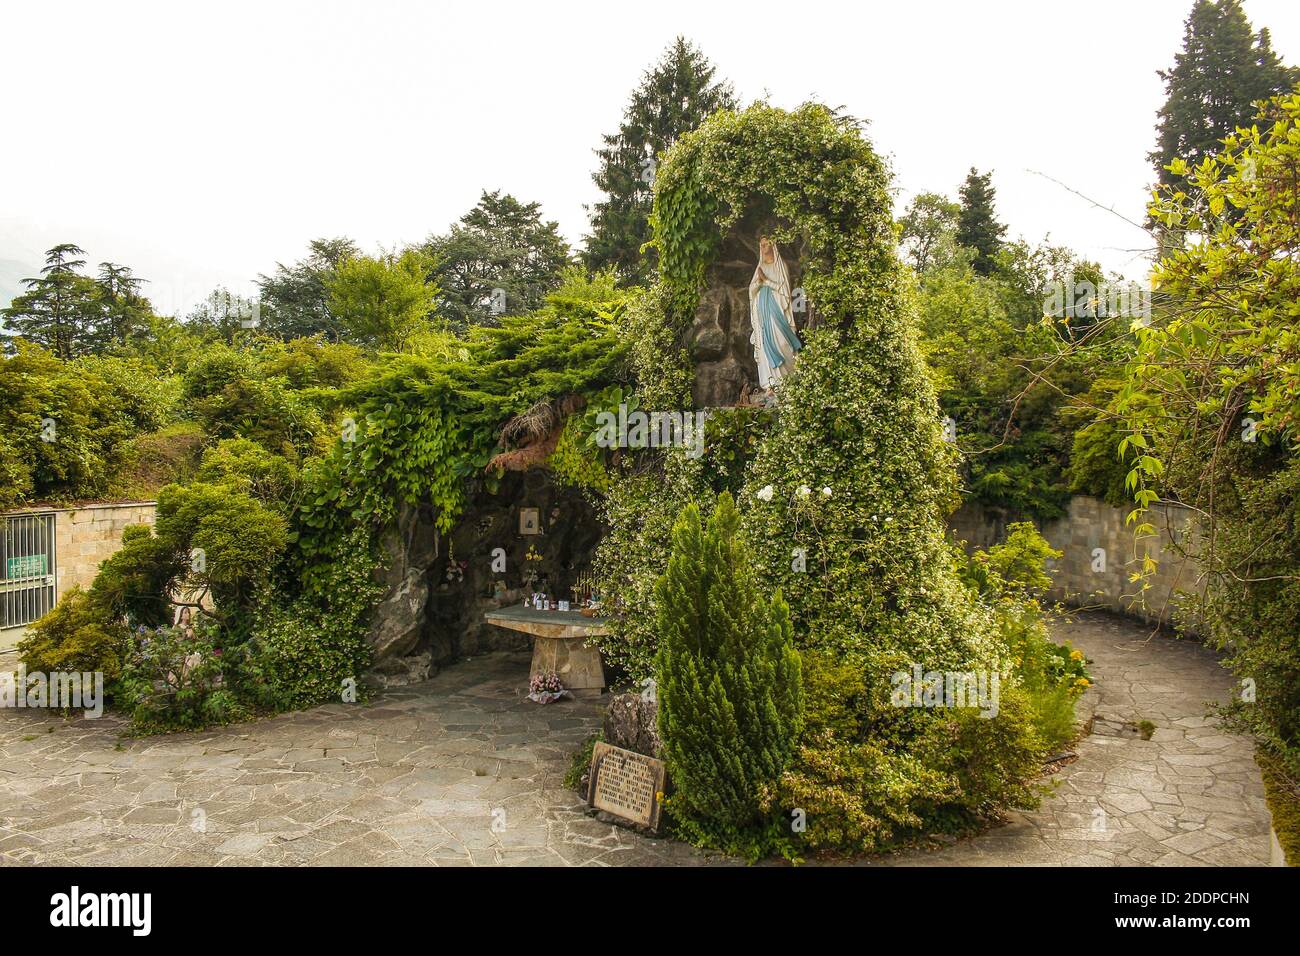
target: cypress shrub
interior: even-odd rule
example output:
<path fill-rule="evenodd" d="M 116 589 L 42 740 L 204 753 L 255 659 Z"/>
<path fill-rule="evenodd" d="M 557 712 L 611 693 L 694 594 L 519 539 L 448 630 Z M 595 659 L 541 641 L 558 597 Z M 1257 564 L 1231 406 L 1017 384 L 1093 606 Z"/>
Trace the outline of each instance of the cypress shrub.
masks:
<path fill-rule="evenodd" d="M 677 790 L 669 806 L 678 817 L 686 816 L 733 831 L 759 823 L 764 792 L 775 783 L 789 761 L 802 727 L 802 674 L 788 608 L 778 591 L 767 599 L 752 568 L 739 530 L 740 518 L 730 493 L 723 493 L 705 527 L 697 504 L 687 505 L 674 525 L 668 570 L 656 583 L 659 647 L 657 659 L 658 723 L 668 769 Z"/>

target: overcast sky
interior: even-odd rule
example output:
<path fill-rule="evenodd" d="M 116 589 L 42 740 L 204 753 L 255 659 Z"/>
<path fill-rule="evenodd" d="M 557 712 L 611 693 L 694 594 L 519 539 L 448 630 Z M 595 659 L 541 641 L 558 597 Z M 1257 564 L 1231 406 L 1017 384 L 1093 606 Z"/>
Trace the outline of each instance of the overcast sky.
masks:
<path fill-rule="evenodd" d="M 463 215 L 486 187 L 538 202 L 574 245 L 587 229 L 584 206 L 598 197 L 590 178 L 601 134 L 616 129 L 630 90 L 678 32 L 702 47 L 745 102 L 764 97 L 785 108 L 814 98 L 870 121 L 869 136 L 895 168 L 898 210 L 919 190 L 955 193 L 969 166 L 993 170 L 999 213 L 1011 236 L 1062 243 L 1129 277 L 1143 277 L 1145 234 L 1038 174 L 1045 174 L 1140 222 L 1152 172 L 1146 161 L 1164 91 L 1155 70 L 1172 65 L 1192 0 L 819 2 L 502 2 L 389 2 L 217 3 L 5 2 L 0 7 L 0 89 L 5 90 L 4 143 L 0 147 L 0 303 L 39 265 L 44 248 L 67 240 L 85 247 L 90 264 L 111 260 L 134 267 L 160 311 L 187 310 L 218 284 L 249 295 L 257 274 L 300 257 L 312 237 L 349 235 L 369 251 L 419 240 Z M 1268 27 L 1286 63 L 1300 62 L 1300 4 L 1292 0 L 1245 0 L 1254 27 Z"/>

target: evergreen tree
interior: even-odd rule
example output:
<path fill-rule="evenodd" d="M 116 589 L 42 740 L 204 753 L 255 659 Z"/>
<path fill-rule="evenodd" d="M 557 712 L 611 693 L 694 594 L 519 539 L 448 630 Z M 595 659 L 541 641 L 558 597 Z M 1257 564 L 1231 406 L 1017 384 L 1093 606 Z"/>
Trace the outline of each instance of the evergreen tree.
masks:
<path fill-rule="evenodd" d="M 593 271 L 613 265 L 626 283 L 645 284 L 654 268 L 652 257 L 641 254 L 641 246 L 652 238 L 647 219 L 651 210 L 653 173 L 662 153 L 716 110 L 734 108 L 736 103 L 731 83 L 715 81 L 716 69 L 701 52 L 680 35 L 655 67 L 644 75 L 641 84 L 633 93 L 617 133 L 603 136 L 605 146 L 596 151 L 601 165 L 592 178 L 607 198 L 590 208 L 592 231 L 586 239 L 585 262 Z"/>
<path fill-rule="evenodd" d="M 48 349 L 60 358 L 67 360 L 94 350 L 96 336 L 98 287 L 95 281 L 77 272 L 86 265 L 84 260 L 76 257 L 84 255 L 84 250 L 74 244 L 64 242 L 48 250 L 41 276 L 22 280 L 28 291 L 15 298 L 3 314 L 9 333 L 7 339 L 20 338 Z"/>
<path fill-rule="evenodd" d="M 975 254 L 972 265 L 976 272 L 982 275 L 991 275 L 995 268 L 997 252 L 1001 249 L 1005 226 L 997 221 L 994 208 L 995 190 L 991 183 L 991 173 L 979 174 L 973 166 L 960 190 L 961 207 L 958 216 L 956 239 L 959 245 L 973 249 Z"/>
<path fill-rule="evenodd" d="M 149 301 L 139 293 L 143 280 L 135 276 L 129 267 L 110 262 L 101 262 L 99 266 L 98 284 L 101 316 L 100 339 L 106 344 L 122 344 L 145 327 L 152 310 Z"/>
<path fill-rule="evenodd" d="M 359 250 L 353 241 L 347 238 L 322 238 L 311 241 L 309 256 L 289 267 L 278 262 L 274 276 L 261 275 L 258 280 L 262 306 L 260 318 L 262 331 L 288 339 L 322 334 L 335 341 L 342 335 L 342 324 L 330 309 L 328 287 L 342 262 L 358 254 Z"/>
<path fill-rule="evenodd" d="M 1182 52 L 1176 55 L 1174 68 L 1158 72 L 1166 85 L 1167 99 L 1159 114 L 1157 147 L 1148 157 L 1156 166 L 1160 184 L 1181 184 L 1182 178 L 1163 168 L 1177 158 L 1183 158 L 1191 169 L 1221 148 L 1221 141 L 1239 127 L 1250 127 L 1256 113 L 1252 103 L 1290 90 L 1300 78 L 1300 71 L 1283 66 L 1273 49 L 1267 29 L 1255 33 L 1238 0 L 1197 0 L 1186 22 Z"/>
<path fill-rule="evenodd" d="M 730 827 L 744 827 L 758 822 L 762 789 L 776 781 L 790 758 L 802 725 L 802 681 L 800 656 L 795 649 L 788 608 L 778 592 L 769 601 L 763 597 L 739 530 L 740 518 L 730 493 L 722 494 L 705 528 L 696 504 L 687 505 L 674 526 L 672 551 L 667 570 L 656 584 L 657 617 L 660 641 L 657 662 L 658 723 L 668 769 L 680 800 L 697 821 L 712 820 Z"/>
<path fill-rule="evenodd" d="M 559 285 L 563 271 L 569 264 L 569 245 L 558 232 L 558 222 L 543 221 L 539 202 L 523 203 L 506 193 L 484 191 L 479 201 L 446 235 L 431 237 L 422 248 L 436 261 L 432 276 L 443 292 L 439 311 L 453 328 L 460 330 L 470 325 L 495 325 L 499 316 L 524 314 L 542 307 L 545 296 Z"/>

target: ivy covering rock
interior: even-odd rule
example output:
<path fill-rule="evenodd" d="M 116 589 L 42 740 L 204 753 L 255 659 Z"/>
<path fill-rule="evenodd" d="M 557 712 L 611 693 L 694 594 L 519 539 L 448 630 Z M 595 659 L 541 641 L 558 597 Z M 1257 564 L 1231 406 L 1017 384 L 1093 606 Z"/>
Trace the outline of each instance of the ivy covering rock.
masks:
<path fill-rule="evenodd" d="M 886 168 L 855 125 L 814 104 L 791 113 L 760 104 L 740 113 L 718 113 L 669 152 L 656 180 L 653 220 L 661 270 L 657 283 L 631 309 L 629 352 L 640 383 L 641 407 L 668 408 L 688 400 L 692 361 L 686 336 L 716 251 L 737 223 L 765 222 L 774 241 L 803 249 L 802 285 L 818 318 L 773 411 L 718 410 L 704 456 L 694 460 L 676 448 L 621 467 L 613 476 L 606 509 L 611 531 L 599 554 L 609 589 L 623 598 L 602 649 L 635 680 L 652 673 L 663 644 L 666 594 L 653 586 L 669 565 L 669 530 L 681 508 L 711 511 L 716 493 L 733 487 L 761 587 L 785 596 L 796 642 L 809 660 L 804 684 L 810 710 L 792 763 L 764 798 L 770 820 L 806 816 L 806 828 L 789 832 L 787 849 L 875 849 L 931 828 L 963 828 L 1011 806 L 1034 802 L 1030 781 L 1046 747 L 1028 689 L 1022 688 L 998 612 L 957 575 L 962 559 L 945 537 L 943 520 L 956 501 L 954 462 L 916 338 L 911 284 L 895 255 Z M 992 720 L 953 708 L 899 708 L 890 700 L 891 675 L 920 663 L 927 671 L 996 673 L 1004 681 L 1001 706 Z M 676 715 L 661 727 L 667 752 L 686 739 L 697 752 L 712 728 Z M 733 847 L 746 841 L 740 818 L 719 806 L 712 822 L 730 826 L 723 843 Z M 751 820 L 748 839 L 765 846 L 771 840 Z M 707 843 L 714 838 L 687 820 L 687 832 Z M 1049 643 L 1039 629 L 1026 635 L 1035 646 Z"/>

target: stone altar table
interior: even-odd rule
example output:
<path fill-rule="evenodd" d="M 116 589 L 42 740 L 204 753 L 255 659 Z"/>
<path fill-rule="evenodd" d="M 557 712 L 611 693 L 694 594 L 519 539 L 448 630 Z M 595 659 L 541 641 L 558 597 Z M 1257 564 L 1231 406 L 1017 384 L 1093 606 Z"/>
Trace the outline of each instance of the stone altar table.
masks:
<path fill-rule="evenodd" d="M 519 605 L 486 612 L 484 618 L 489 624 L 529 634 L 535 639 L 529 677 L 551 672 L 558 675 L 564 687 L 578 697 L 599 696 L 605 689 L 605 678 L 599 650 L 587 642 L 588 638 L 609 633 L 602 618 L 584 616 L 577 611 L 539 610 L 530 606 Z"/>

